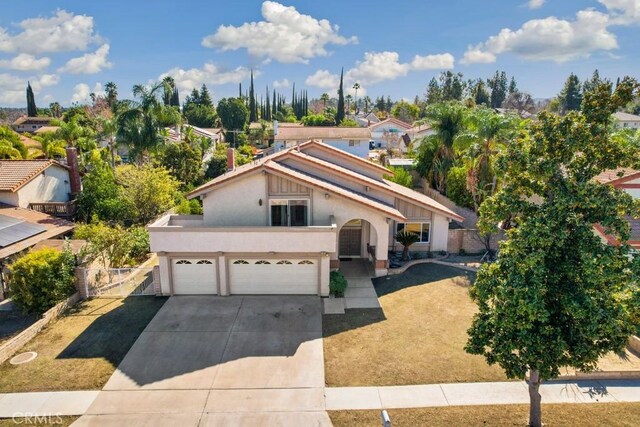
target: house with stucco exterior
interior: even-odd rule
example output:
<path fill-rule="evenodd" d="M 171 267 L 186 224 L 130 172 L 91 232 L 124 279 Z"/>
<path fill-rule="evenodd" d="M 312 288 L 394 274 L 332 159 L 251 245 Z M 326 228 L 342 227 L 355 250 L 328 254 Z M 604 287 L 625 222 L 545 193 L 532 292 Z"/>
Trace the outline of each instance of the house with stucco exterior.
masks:
<path fill-rule="evenodd" d="M 621 129 L 640 129 L 640 116 L 623 112 L 615 112 L 613 116 L 616 128 Z"/>
<path fill-rule="evenodd" d="M 352 259 L 367 259 L 372 272 L 379 276 L 387 273 L 389 251 L 403 249 L 392 237 L 401 230 L 415 232 L 421 239 L 411 249 L 423 251 L 447 251 L 449 222 L 464 220 L 459 215 L 429 197 L 385 179 L 392 172 L 379 165 L 318 141 L 308 141 L 239 167 L 234 168 L 187 194 L 188 199 L 200 198 L 203 204 L 203 215 L 166 215 L 149 226 L 151 250 L 159 255 L 161 291 L 163 295 L 190 294 L 311 294 L 325 296 L 329 294 L 329 272 Z M 233 151 L 229 151 L 229 165 L 233 165 Z"/>
<path fill-rule="evenodd" d="M 412 126 L 398 119 L 392 117 L 370 125 L 369 129 L 371 132 L 371 138 L 374 148 L 391 149 L 399 149 L 404 152 L 406 152 L 406 146 L 403 140 L 403 137 Z"/>
<path fill-rule="evenodd" d="M 315 140 L 359 157 L 364 159 L 368 158 L 369 152 L 369 143 L 371 136 L 369 129 L 358 127 L 304 126 L 292 126 L 275 122 L 273 127 L 274 141 L 273 147 L 276 152 L 296 146 L 310 140 Z"/>

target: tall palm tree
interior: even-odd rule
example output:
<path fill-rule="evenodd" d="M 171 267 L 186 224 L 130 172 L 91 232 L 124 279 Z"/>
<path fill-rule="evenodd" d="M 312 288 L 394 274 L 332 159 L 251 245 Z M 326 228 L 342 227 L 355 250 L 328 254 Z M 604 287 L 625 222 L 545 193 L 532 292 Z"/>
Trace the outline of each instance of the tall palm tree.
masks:
<path fill-rule="evenodd" d="M 354 92 L 355 92 L 354 96 L 355 100 L 354 105 L 355 103 L 355 114 L 359 113 L 358 112 L 357 97 L 357 93 L 358 91 L 361 87 L 359 83 L 357 81 L 353 86 Z"/>
<path fill-rule="evenodd" d="M 66 153 L 65 149 L 66 147 L 66 142 L 58 137 L 55 133 L 49 132 L 43 134 L 34 136 L 34 139 L 40 143 L 40 148 L 31 148 L 30 157 L 35 158 L 41 157 L 47 159 L 51 159 L 64 157 Z"/>
<path fill-rule="evenodd" d="M 117 91 L 117 87 L 115 83 L 110 81 L 105 84 L 105 87 L 106 99 L 109 106 L 112 110 L 116 107 L 115 106 L 117 99 L 118 92 Z"/>
<path fill-rule="evenodd" d="M 368 96 L 363 97 L 364 109 L 365 114 L 368 114 L 369 112 L 369 107 L 371 104 L 371 98 Z"/>
<path fill-rule="evenodd" d="M 165 141 L 165 137 L 162 132 L 166 126 L 176 125 L 181 122 L 180 114 L 177 109 L 165 106 L 159 98 L 162 94 L 166 84 L 161 82 L 149 87 L 138 85 L 133 86 L 133 95 L 140 100 L 129 109 L 121 113 L 117 121 L 117 128 L 116 137 L 118 141 L 130 147 L 131 153 L 140 163 L 144 162 L 152 151 L 156 151 Z"/>
<path fill-rule="evenodd" d="M 426 112 L 426 119 L 416 123 L 421 124 L 429 123 L 434 132 L 432 135 L 425 137 L 419 148 L 417 169 L 420 173 L 427 178 L 435 189 L 444 194 L 446 190 L 446 177 L 449 170 L 453 165 L 455 157 L 454 145 L 464 129 L 465 109 L 460 103 L 447 103 L 445 104 L 436 104 L 429 107 Z"/>
<path fill-rule="evenodd" d="M 111 167 L 114 169 L 115 165 L 117 146 L 116 134 L 118 129 L 117 124 L 117 117 L 110 117 L 108 118 L 103 118 L 100 120 L 101 136 L 107 140 L 108 148 L 109 153 L 111 162 Z"/>
<path fill-rule="evenodd" d="M 350 105 L 353 98 L 350 94 L 349 94 L 345 96 L 345 99 L 347 103 L 347 114 L 350 114 Z"/>
<path fill-rule="evenodd" d="M 321 95 L 320 99 L 323 103 L 323 108 L 326 108 L 328 103 L 330 99 L 330 95 L 326 92 Z"/>
<path fill-rule="evenodd" d="M 467 131 L 459 135 L 457 140 L 459 148 L 464 150 L 464 159 L 467 164 L 467 186 L 472 195 L 476 212 L 484 199 L 495 192 L 496 180 L 494 168 L 494 161 L 506 142 L 515 135 L 521 122 L 520 118 L 515 115 L 502 115 L 489 108 L 476 108 L 467 114 L 465 121 Z"/>

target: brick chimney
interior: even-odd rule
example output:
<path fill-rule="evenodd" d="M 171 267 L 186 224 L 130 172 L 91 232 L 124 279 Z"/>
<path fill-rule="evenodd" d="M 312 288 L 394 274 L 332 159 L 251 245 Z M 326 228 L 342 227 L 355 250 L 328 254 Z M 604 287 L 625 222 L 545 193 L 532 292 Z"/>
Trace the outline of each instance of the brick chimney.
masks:
<path fill-rule="evenodd" d="M 235 167 L 235 150 L 232 148 L 228 148 L 227 151 L 227 171 L 233 171 Z"/>
<path fill-rule="evenodd" d="M 66 150 L 67 164 L 70 170 L 69 170 L 71 193 L 72 197 L 74 197 L 81 192 L 82 188 L 79 171 L 78 160 L 77 152 L 75 147 L 67 147 Z"/>

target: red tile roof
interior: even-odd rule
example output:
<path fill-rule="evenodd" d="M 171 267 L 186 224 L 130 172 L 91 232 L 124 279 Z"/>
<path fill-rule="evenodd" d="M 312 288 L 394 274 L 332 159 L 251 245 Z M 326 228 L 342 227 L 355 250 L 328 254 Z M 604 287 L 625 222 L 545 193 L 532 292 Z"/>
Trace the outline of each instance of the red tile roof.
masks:
<path fill-rule="evenodd" d="M 617 169 L 607 170 L 593 178 L 599 182 L 605 184 L 610 183 L 627 178 L 631 176 L 636 174 L 640 175 L 640 171 L 630 168 L 619 168 Z"/>
<path fill-rule="evenodd" d="M 33 179 L 39 174 L 49 167 L 54 165 L 65 168 L 66 167 L 52 160 L 0 160 L 0 191 L 9 191 L 14 192 Z"/>

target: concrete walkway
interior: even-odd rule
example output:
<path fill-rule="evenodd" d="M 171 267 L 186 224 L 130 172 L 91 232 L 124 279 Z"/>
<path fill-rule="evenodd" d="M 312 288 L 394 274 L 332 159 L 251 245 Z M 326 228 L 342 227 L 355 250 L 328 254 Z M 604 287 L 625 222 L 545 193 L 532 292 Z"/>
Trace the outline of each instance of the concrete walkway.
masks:
<path fill-rule="evenodd" d="M 348 284 L 344 297 L 345 309 L 381 308 L 375 289 L 371 280 L 368 261 L 364 259 L 354 259 L 350 261 L 341 261 L 339 270 L 342 272 L 347 280 Z"/>
<path fill-rule="evenodd" d="M 43 415 L 51 414 L 70 415 L 86 415 L 74 425 L 94 425 L 105 422 L 115 425 L 126 421 L 132 424 L 137 417 L 152 425 L 214 425 L 232 424 L 236 421 L 252 420 L 259 425 L 266 421 L 280 425 L 329 425 L 325 410 L 351 410 L 483 405 L 529 404 L 527 384 L 521 381 L 512 382 L 438 384 L 406 386 L 369 387 L 341 387 L 318 389 L 248 389 L 242 390 L 224 389 L 202 390 L 141 390 L 117 393 L 121 401 L 112 400 L 112 412 L 105 406 L 95 412 L 91 407 L 99 392 L 93 391 L 0 394 L 0 418 L 8 418 L 22 414 Z M 542 403 L 589 403 L 640 402 L 640 380 L 601 380 L 597 381 L 555 381 L 542 384 L 541 389 Z M 117 413 L 134 396 L 139 406 L 131 413 Z"/>

